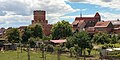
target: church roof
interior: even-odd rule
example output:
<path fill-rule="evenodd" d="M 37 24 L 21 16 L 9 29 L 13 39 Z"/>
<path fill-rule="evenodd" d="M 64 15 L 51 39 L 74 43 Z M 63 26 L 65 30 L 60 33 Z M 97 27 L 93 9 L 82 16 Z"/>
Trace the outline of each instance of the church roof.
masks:
<path fill-rule="evenodd" d="M 108 27 L 108 26 L 110 23 L 110 21 L 105 21 L 101 22 L 97 22 L 95 26 L 96 27 Z"/>
<path fill-rule="evenodd" d="M 97 20 L 97 18 L 93 17 L 76 17 L 75 20 Z"/>

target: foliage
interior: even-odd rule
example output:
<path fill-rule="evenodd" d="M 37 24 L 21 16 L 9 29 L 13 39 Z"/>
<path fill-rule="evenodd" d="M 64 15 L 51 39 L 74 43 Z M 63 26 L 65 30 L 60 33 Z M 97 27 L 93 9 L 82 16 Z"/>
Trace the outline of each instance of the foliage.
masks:
<path fill-rule="evenodd" d="M 67 37 L 66 40 L 67 40 L 66 44 L 65 44 L 68 49 L 74 46 L 74 41 L 75 37 L 71 36 L 69 37 Z"/>
<path fill-rule="evenodd" d="M 117 35 L 113 34 L 112 36 L 111 34 L 111 43 L 114 44 L 118 42 L 118 40 L 119 40 Z"/>
<path fill-rule="evenodd" d="M 99 32 L 95 34 L 94 35 L 92 39 L 92 42 L 96 44 L 97 42 L 97 44 L 101 44 L 110 43 L 111 42 L 110 35 L 106 34 L 108 33 L 101 32 Z"/>
<path fill-rule="evenodd" d="M 79 47 L 79 51 L 82 56 L 82 50 L 86 48 L 92 49 L 93 47 L 89 36 L 87 32 L 83 31 L 79 31 L 81 32 L 76 33 L 72 36 L 67 38 L 67 42 L 66 45 L 67 48 L 75 47 L 77 45 Z M 74 50 L 76 51 L 78 50 Z M 78 53 L 79 52 L 77 52 L 77 53 Z"/>
<path fill-rule="evenodd" d="M 23 43 L 27 43 L 29 38 L 31 37 L 38 38 L 40 38 L 37 40 L 42 39 L 43 35 L 42 29 L 40 25 L 38 24 L 34 24 L 36 25 L 29 26 L 24 29 L 24 32 L 22 36 L 22 41 Z M 36 40 L 35 38 L 34 40 Z"/>
<path fill-rule="evenodd" d="M 79 32 L 74 35 L 75 39 L 74 38 L 74 43 L 78 45 L 81 49 L 90 48 L 91 46 L 90 38 L 87 32 L 83 31 L 82 31 L 80 32 Z"/>
<path fill-rule="evenodd" d="M 70 57 L 73 57 L 73 54 L 75 54 L 75 47 L 70 47 L 69 51 L 70 53 Z"/>
<path fill-rule="evenodd" d="M 20 40 L 20 33 L 18 29 L 16 28 L 10 28 L 12 29 L 8 29 L 6 32 L 6 38 L 7 38 L 9 42 L 13 43 L 21 41 Z"/>
<path fill-rule="evenodd" d="M 42 40 L 51 40 L 52 38 L 52 36 L 50 35 L 48 36 L 43 36 Z"/>
<path fill-rule="evenodd" d="M 48 44 L 46 48 L 47 52 L 51 52 L 51 54 L 54 50 L 54 46 L 50 44 Z"/>
<path fill-rule="evenodd" d="M 35 43 L 36 39 L 32 37 L 31 37 L 27 40 L 29 40 L 29 43 L 31 48 L 35 47 L 36 43 L 36 41 Z"/>
<path fill-rule="evenodd" d="M 65 38 L 71 35 L 72 33 L 72 29 L 69 23 L 70 22 L 67 22 L 63 20 L 64 21 L 58 22 L 57 23 L 53 25 L 52 30 L 52 39 L 56 39 Z"/>
<path fill-rule="evenodd" d="M 42 39 L 43 35 L 42 28 L 40 24 L 35 24 L 32 26 L 31 27 L 33 31 L 33 37 L 36 37 L 34 38 L 38 37 Z"/>
<path fill-rule="evenodd" d="M 24 30 L 22 37 L 22 43 L 28 43 L 28 39 L 31 37 L 32 37 L 33 30 L 32 32 L 27 26 Z"/>

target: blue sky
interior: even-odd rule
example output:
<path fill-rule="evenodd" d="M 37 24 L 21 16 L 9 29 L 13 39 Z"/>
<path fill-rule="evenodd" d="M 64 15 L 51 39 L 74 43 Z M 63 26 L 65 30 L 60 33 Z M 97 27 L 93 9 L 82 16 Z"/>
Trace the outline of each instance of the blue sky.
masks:
<path fill-rule="evenodd" d="M 31 25 L 31 20 L 33 20 L 33 11 L 36 10 L 44 10 L 48 13 L 46 13 L 46 19 L 50 22 L 48 23 L 53 24 L 59 21 L 64 20 L 69 21 L 71 24 L 74 20 L 76 16 L 77 17 L 81 15 L 79 14 L 82 13 L 82 16 L 87 17 L 85 16 L 89 17 L 87 16 L 93 17 L 97 11 L 98 12 L 99 12 L 102 18 L 102 20 L 115 20 L 120 19 L 120 7 L 119 9 L 120 5 L 119 4 L 120 0 L 10 0 L 12 1 L 4 0 L 0 0 L 0 27 L 6 27 L 4 28 L 11 27 L 28 26 L 30 23 Z"/>

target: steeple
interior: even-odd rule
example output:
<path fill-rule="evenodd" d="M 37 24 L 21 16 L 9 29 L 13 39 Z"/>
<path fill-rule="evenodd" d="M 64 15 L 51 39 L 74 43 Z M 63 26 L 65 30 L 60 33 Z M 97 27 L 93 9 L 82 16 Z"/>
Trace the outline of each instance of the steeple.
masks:
<path fill-rule="evenodd" d="M 99 13 L 97 12 L 94 17 L 100 17 Z"/>
<path fill-rule="evenodd" d="M 82 17 L 82 11 L 80 11 L 80 17 Z"/>
<path fill-rule="evenodd" d="M 98 19 L 98 21 L 101 21 L 101 17 L 99 13 L 97 12 L 94 17 Z"/>

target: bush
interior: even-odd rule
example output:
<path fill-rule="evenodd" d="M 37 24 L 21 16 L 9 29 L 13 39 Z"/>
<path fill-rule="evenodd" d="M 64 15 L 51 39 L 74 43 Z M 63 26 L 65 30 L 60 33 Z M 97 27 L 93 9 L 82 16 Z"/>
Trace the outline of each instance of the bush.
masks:
<path fill-rule="evenodd" d="M 54 46 L 49 44 L 48 44 L 46 48 L 47 52 L 53 52 L 54 50 Z"/>

